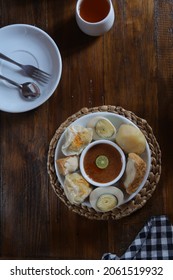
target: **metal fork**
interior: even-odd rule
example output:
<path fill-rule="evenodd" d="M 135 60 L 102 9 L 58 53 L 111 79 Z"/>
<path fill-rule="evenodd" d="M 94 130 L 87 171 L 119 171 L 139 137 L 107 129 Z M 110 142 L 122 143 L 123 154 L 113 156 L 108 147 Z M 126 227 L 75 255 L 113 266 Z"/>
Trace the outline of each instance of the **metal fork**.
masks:
<path fill-rule="evenodd" d="M 34 79 L 43 83 L 47 83 L 49 80 L 51 76 L 51 75 L 42 70 L 41 70 L 34 66 L 30 65 L 24 65 L 17 62 L 8 57 L 1 53 L 0 54 L 0 59 L 2 59 L 14 64 L 21 68 L 26 74 Z"/>

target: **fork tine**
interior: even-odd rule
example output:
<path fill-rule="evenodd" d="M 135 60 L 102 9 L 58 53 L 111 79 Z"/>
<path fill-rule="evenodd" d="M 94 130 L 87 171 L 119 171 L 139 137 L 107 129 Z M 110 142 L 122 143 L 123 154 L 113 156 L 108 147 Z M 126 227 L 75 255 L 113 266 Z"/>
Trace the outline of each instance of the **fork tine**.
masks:
<path fill-rule="evenodd" d="M 52 76 L 48 73 L 44 71 L 39 69 L 38 73 L 39 72 L 40 72 L 44 75 L 50 77 Z"/>
<path fill-rule="evenodd" d="M 37 81 L 44 83 L 48 83 L 49 81 L 49 79 L 41 77 L 42 76 L 32 75 L 33 76 L 31 77 Z"/>
<path fill-rule="evenodd" d="M 39 76 L 32 74 L 31 77 L 36 80 L 44 83 L 48 83 L 49 79 L 45 78 L 41 76 Z"/>
<path fill-rule="evenodd" d="M 50 77 L 51 75 L 48 73 L 40 69 L 35 67 L 34 72 L 37 72 L 39 74 L 40 73 L 42 75 Z"/>
<path fill-rule="evenodd" d="M 34 71 L 32 74 L 32 77 L 42 82 L 47 83 L 49 80 L 51 76 L 49 76 L 51 75 L 47 76 L 45 74 L 37 72 L 39 71 Z"/>
<path fill-rule="evenodd" d="M 49 80 L 51 76 L 47 76 L 43 74 L 36 71 L 35 71 L 31 74 L 34 76 L 39 78 L 39 77 L 44 79 Z"/>

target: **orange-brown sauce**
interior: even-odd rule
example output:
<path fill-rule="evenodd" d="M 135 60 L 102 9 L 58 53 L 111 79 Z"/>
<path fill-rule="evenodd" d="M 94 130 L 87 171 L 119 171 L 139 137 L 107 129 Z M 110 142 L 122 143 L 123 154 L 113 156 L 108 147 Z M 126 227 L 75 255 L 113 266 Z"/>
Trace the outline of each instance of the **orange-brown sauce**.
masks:
<path fill-rule="evenodd" d="M 85 21 L 92 22 L 98 22 L 104 19 L 108 14 L 110 9 L 110 5 L 108 1 L 106 0 L 83 0 L 80 6 L 80 15 Z"/>
<path fill-rule="evenodd" d="M 117 177 L 121 171 L 122 165 L 121 157 L 118 151 L 113 147 L 107 144 L 102 143 L 94 146 L 89 149 L 84 158 L 84 167 L 85 171 L 87 174 L 91 179 L 100 183 L 106 183 L 111 181 Z M 105 169 L 101 169 L 97 167 L 95 162 L 97 157 L 101 155 L 105 155 L 108 158 L 109 162 L 108 166 Z"/>

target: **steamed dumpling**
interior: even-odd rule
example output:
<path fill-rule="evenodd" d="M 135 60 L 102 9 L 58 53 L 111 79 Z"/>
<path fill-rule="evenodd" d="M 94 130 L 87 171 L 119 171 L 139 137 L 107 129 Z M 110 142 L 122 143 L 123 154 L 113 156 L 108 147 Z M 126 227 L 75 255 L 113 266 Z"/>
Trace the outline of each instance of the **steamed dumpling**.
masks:
<path fill-rule="evenodd" d="M 119 129 L 116 135 L 116 141 L 119 146 L 127 153 L 135 153 L 140 155 L 141 154 L 145 151 L 146 145 L 146 140 L 142 132 L 136 127 L 132 125 L 128 124 L 122 124 L 119 128 Z"/>
<path fill-rule="evenodd" d="M 93 130 L 93 139 L 96 140 L 101 139 L 114 140 L 115 138 L 116 133 L 116 129 L 112 123 L 107 118 L 99 116 L 93 117 L 95 118 L 90 119 L 87 125 L 87 127 L 92 128 Z"/>
<path fill-rule="evenodd" d="M 146 171 L 146 164 L 142 158 L 138 155 L 134 153 L 130 153 L 128 156 L 126 168 L 124 176 L 124 186 L 128 194 L 131 194 L 136 191 L 139 186 L 141 183 L 145 175 Z"/>
<path fill-rule="evenodd" d="M 92 188 L 88 182 L 83 178 L 83 176 L 76 172 L 76 173 L 69 174 L 65 176 L 64 187 L 64 191 L 66 196 L 71 203 L 72 204 L 80 205 L 89 195 L 92 189 Z"/>
<path fill-rule="evenodd" d="M 76 155 L 73 156 L 69 156 L 62 158 L 56 160 L 56 163 L 60 174 L 65 176 L 66 175 L 70 173 L 74 172 L 78 169 L 79 165 L 78 163 L 79 161 L 78 156 L 74 156 Z"/>
<path fill-rule="evenodd" d="M 63 146 L 62 144 L 62 150 L 63 154 L 67 156 L 70 155 L 79 155 L 82 151 L 92 140 L 93 132 L 91 128 L 86 128 L 80 125 L 75 125 L 77 126 L 70 126 L 67 130 L 65 136 L 66 141 L 65 142 Z"/>

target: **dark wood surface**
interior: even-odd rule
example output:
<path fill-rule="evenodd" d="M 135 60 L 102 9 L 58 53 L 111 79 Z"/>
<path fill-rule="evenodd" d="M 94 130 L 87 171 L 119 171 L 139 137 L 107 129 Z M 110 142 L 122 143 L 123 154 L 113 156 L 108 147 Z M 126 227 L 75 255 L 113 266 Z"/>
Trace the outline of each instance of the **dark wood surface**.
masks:
<path fill-rule="evenodd" d="M 166 214 L 173 223 L 173 146 L 172 142 L 173 132 L 173 1 L 145 0 L 113 0 L 116 18 L 113 28 L 103 36 L 95 38 L 87 36 L 80 31 L 75 21 L 75 7 L 76 1 L 68 0 L 36 0 L 2 0 L 0 4 L 0 27 L 15 23 L 25 23 L 37 26 L 45 31 L 54 39 L 60 50 L 62 56 L 63 66 L 62 77 L 59 85 L 52 97 L 45 103 L 33 111 L 19 114 L 0 112 L 0 259 L 100 259 L 105 252 L 113 252 L 120 256 L 126 250 L 148 218 L 154 215 Z M 158 185 L 155 191 L 144 207 L 129 216 L 117 221 L 102 221 L 90 220 L 72 212 L 61 202 L 55 194 L 50 184 L 47 172 L 47 155 L 50 141 L 59 125 L 69 117 L 83 107 L 89 107 L 99 106 L 104 104 L 120 106 L 135 113 L 139 117 L 146 119 L 152 128 L 162 151 L 162 174 Z"/>

